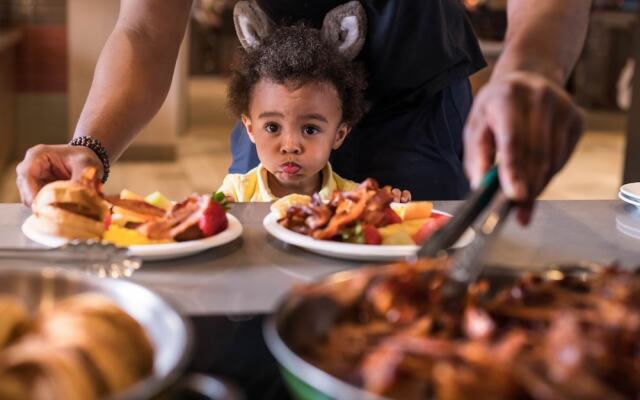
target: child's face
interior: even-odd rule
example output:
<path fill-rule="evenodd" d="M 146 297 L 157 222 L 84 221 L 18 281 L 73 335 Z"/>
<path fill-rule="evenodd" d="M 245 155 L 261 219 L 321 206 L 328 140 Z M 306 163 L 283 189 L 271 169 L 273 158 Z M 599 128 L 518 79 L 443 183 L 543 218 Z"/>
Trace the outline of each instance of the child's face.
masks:
<path fill-rule="evenodd" d="M 271 189 L 276 196 L 292 193 L 310 194 L 320 189 L 321 181 L 320 172 L 328 162 L 330 152 L 340 146 L 351 128 L 342 121 L 341 103 L 336 90 L 331 84 L 319 82 L 304 84 L 297 89 L 261 79 L 254 87 L 249 108 L 249 115 L 243 115 L 242 119 L 251 139 L 255 143 L 260 161 L 275 179 Z"/>

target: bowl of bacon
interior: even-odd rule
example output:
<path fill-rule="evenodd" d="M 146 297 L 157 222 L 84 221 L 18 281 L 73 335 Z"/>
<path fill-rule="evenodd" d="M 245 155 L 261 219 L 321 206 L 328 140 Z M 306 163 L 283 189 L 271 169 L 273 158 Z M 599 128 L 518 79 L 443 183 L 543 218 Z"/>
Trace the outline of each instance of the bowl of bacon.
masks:
<path fill-rule="evenodd" d="M 313 283 L 292 289 L 281 301 L 274 315 L 265 325 L 265 337 L 290 389 L 298 398 L 433 399 L 637 399 L 640 391 L 640 276 L 616 266 L 598 267 L 570 266 L 547 268 L 534 273 L 525 273 L 508 268 L 487 268 L 482 278 L 468 288 L 465 301 L 452 304 L 443 303 L 441 290 L 450 260 L 427 260 L 340 272 Z"/>

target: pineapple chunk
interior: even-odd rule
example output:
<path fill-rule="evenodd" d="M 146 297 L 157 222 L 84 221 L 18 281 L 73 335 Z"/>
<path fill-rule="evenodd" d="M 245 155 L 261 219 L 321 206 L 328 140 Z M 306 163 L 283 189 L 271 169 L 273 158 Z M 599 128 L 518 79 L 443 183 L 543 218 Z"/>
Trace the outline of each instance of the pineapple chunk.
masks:
<path fill-rule="evenodd" d="M 137 200 L 144 201 L 144 198 L 140 195 L 127 189 L 123 189 L 120 193 L 120 198 L 122 199 L 133 200 Z"/>
<path fill-rule="evenodd" d="M 157 244 L 166 243 L 170 243 L 174 241 L 170 240 L 153 240 L 148 238 L 137 231 L 119 226 L 112 223 L 107 231 L 103 234 L 103 240 L 118 246 L 125 247 L 133 245 Z"/>
<path fill-rule="evenodd" d="M 161 193 L 158 190 L 144 197 L 144 201 L 150 204 L 165 210 L 171 208 L 172 202 L 166 197 Z"/>
<path fill-rule="evenodd" d="M 401 223 L 385 226 L 387 227 L 378 228 L 378 231 L 382 237 L 382 245 L 413 245 L 414 242 L 411 236 L 407 231 L 405 226 Z"/>

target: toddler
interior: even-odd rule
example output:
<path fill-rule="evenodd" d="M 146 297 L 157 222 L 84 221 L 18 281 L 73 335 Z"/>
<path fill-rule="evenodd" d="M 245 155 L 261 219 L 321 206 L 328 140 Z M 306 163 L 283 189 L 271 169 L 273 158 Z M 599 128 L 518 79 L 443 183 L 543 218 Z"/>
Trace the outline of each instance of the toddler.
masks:
<path fill-rule="evenodd" d="M 246 174 L 230 174 L 226 176 L 220 189 L 231 200 L 240 202 L 271 201 L 293 193 L 308 195 L 318 192 L 323 200 L 329 199 L 334 190 L 347 191 L 355 189 L 357 183 L 338 176 L 328 162 L 331 151 L 340 147 L 351 129 L 364 112 L 365 74 L 359 65 L 343 57 L 328 43 L 324 41 L 319 30 L 301 25 L 279 27 L 256 47 L 242 54 L 229 84 L 228 98 L 231 111 L 241 119 L 251 140 L 255 144 L 260 164 Z M 411 194 L 394 189 L 396 200 L 408 201 Z"/>

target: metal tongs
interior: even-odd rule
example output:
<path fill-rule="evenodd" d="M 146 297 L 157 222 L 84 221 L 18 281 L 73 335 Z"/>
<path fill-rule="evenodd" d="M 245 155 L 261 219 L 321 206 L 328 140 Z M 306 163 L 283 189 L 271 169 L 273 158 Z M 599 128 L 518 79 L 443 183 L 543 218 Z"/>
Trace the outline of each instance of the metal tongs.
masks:
<path fill-rule="evenodd" d="M 485 213 L 482 221 L 478 226 L 475 239 L 465 248 L 456 253 L 453 258 L 453 264 L 443 290 L 445 297 L 457 297 L 466 291 L 469 284 L 475 282 L 481 274 L 484 267 L 484 256 L 491 241 L 495 236 L 513 206 L 513 202 L 507 198 L 500 190 L 500 185 L 497 168 L 495 165 L 485 175 L 481 184 L 459 208 L 447 224 L 424 243 L 417 253 L 418 257 L 428 257 L 432 258 L 446 255 L 446 250 L 456 242 L 461 236 L 491 204 L 491 208 Z"/>
<path fill-rule="evenodd" d="M 128 249 L 97 241 L 71 241 L 63 246 L 52 248 L 0 248 L 0 259 L 8 259 L 42 261 L 47 263 L 84 268 L 86 272 L 100 276 L 113 278 L 130 276 L 142 265 L 141 258 L 130 255 Z"/>

